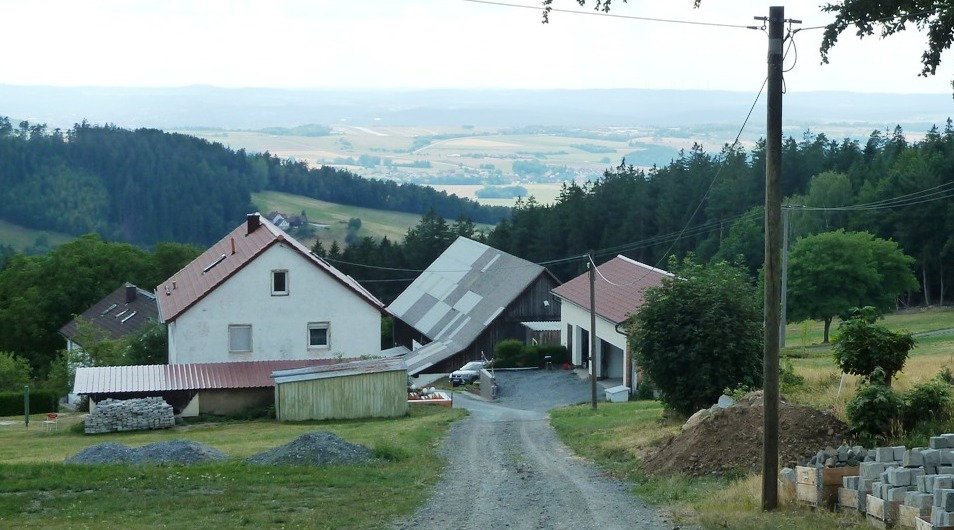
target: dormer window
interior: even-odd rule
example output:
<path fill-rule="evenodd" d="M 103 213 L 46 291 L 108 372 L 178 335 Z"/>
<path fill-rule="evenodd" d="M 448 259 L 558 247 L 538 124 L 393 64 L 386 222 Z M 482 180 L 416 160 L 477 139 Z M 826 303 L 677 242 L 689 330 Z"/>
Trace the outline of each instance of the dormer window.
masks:
<path fill-rule="evenodd" d="M 271 281 L 271 294 L 274 296 L 284 296 L 289 294 L 288 274 L 288 270 L 274 270 L 270 272 L 272 276 Z"/>

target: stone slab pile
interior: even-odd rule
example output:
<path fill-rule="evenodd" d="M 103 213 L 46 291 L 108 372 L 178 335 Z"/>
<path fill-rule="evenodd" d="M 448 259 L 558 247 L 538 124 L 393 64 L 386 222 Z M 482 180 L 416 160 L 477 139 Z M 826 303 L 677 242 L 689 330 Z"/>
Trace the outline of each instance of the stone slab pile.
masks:
<path fill-rule="evenodd" d="M 149 397 L 124 400 L 107 399 L 98 403 L 94 412 L 87 416 L 85 423 L 85 433 L 90 434 L 125 431 L 160 429 L 173 427 L 175 423 L 173 407 L 167 403 L 160 397 Z"/>

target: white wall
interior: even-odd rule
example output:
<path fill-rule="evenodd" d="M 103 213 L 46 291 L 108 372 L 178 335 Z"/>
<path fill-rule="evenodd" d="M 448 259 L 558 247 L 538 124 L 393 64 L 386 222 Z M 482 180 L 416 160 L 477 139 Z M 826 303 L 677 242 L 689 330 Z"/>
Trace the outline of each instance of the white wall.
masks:
<path fill-rule="evenodd" d="M 281 244 L 271 247 L 185 312 L 169 325 L 169 363 L 193 363 L 291 359 L 317 359 L 374 355 L 380 352 L 380 325 L 381 313 L 363 299 L 288 246 Z M 252 324 L 252 352 L 229 353 L 229 324 Z M 311 322 L 330 322 L 330 348 L 308 349 L 307 325 Z M 288 296 L 271 295 L 271 270 L 288 270 Z"/>
<path fill-rule="evenodd" d="M 590 331 L 590 311 L 566 300 L 561 300 L 561 343 L 572 351 L 572 362 L 577 365 L 581 365 L 586 360 L 581 358 L 581 353 L 583 349 L 582 341 L 583 331 Z M 597 315 L 596 319 L 597 353 L 601 350 L 600 338 L 626 352 L 626 336 L 615 331 L 615 324 Z M 566 331 L 569 324 L 573 328 L 572 335 L 573 344 L 568 344 Z M 625 366 L 609 368 L 609 373 L 625 373 Z M 621 363 L 625 365 L 625 358 Z M 604 374 L 597 373 L 597 377 Z M 589 372 L 592 373 L 592 366 Z"/>

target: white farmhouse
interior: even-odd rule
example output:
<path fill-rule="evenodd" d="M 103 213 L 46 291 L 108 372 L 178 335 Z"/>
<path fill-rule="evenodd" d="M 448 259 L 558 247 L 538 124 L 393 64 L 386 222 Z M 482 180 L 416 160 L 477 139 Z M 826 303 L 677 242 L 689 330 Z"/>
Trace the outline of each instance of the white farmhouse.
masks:
<path fill-rule="evenodd" d="M 383 304 L 351 278 L 340 272 L 259 214 L 249 214 L 246 221 L 181 270 L 156 288 L 160 320 L 168 325 L 169 364 L 278 360 L 350 358 L 380 353 L 380 322 L 385 310 Z"/>

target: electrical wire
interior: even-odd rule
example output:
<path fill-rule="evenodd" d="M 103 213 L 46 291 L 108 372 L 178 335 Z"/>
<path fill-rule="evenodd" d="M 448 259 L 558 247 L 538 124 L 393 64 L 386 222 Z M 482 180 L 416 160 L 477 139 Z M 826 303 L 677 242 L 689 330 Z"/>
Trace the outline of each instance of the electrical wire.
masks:
<path fill-rule="evenodd" d="M 623 15 L 599 11 L 586 11 L 570 10 L 550 7 L 549 11 L 569 14 L 595 16 L 653 22 L 703 26 L 739 29 L 753 29 L 749 26 L 733 24 L 703 22 L 673 19 L 669 19 Z M 487 0 L 462 0 L 467 2 L 506 7 L 540 10 L 540 5 L 532 6 Z"/>

